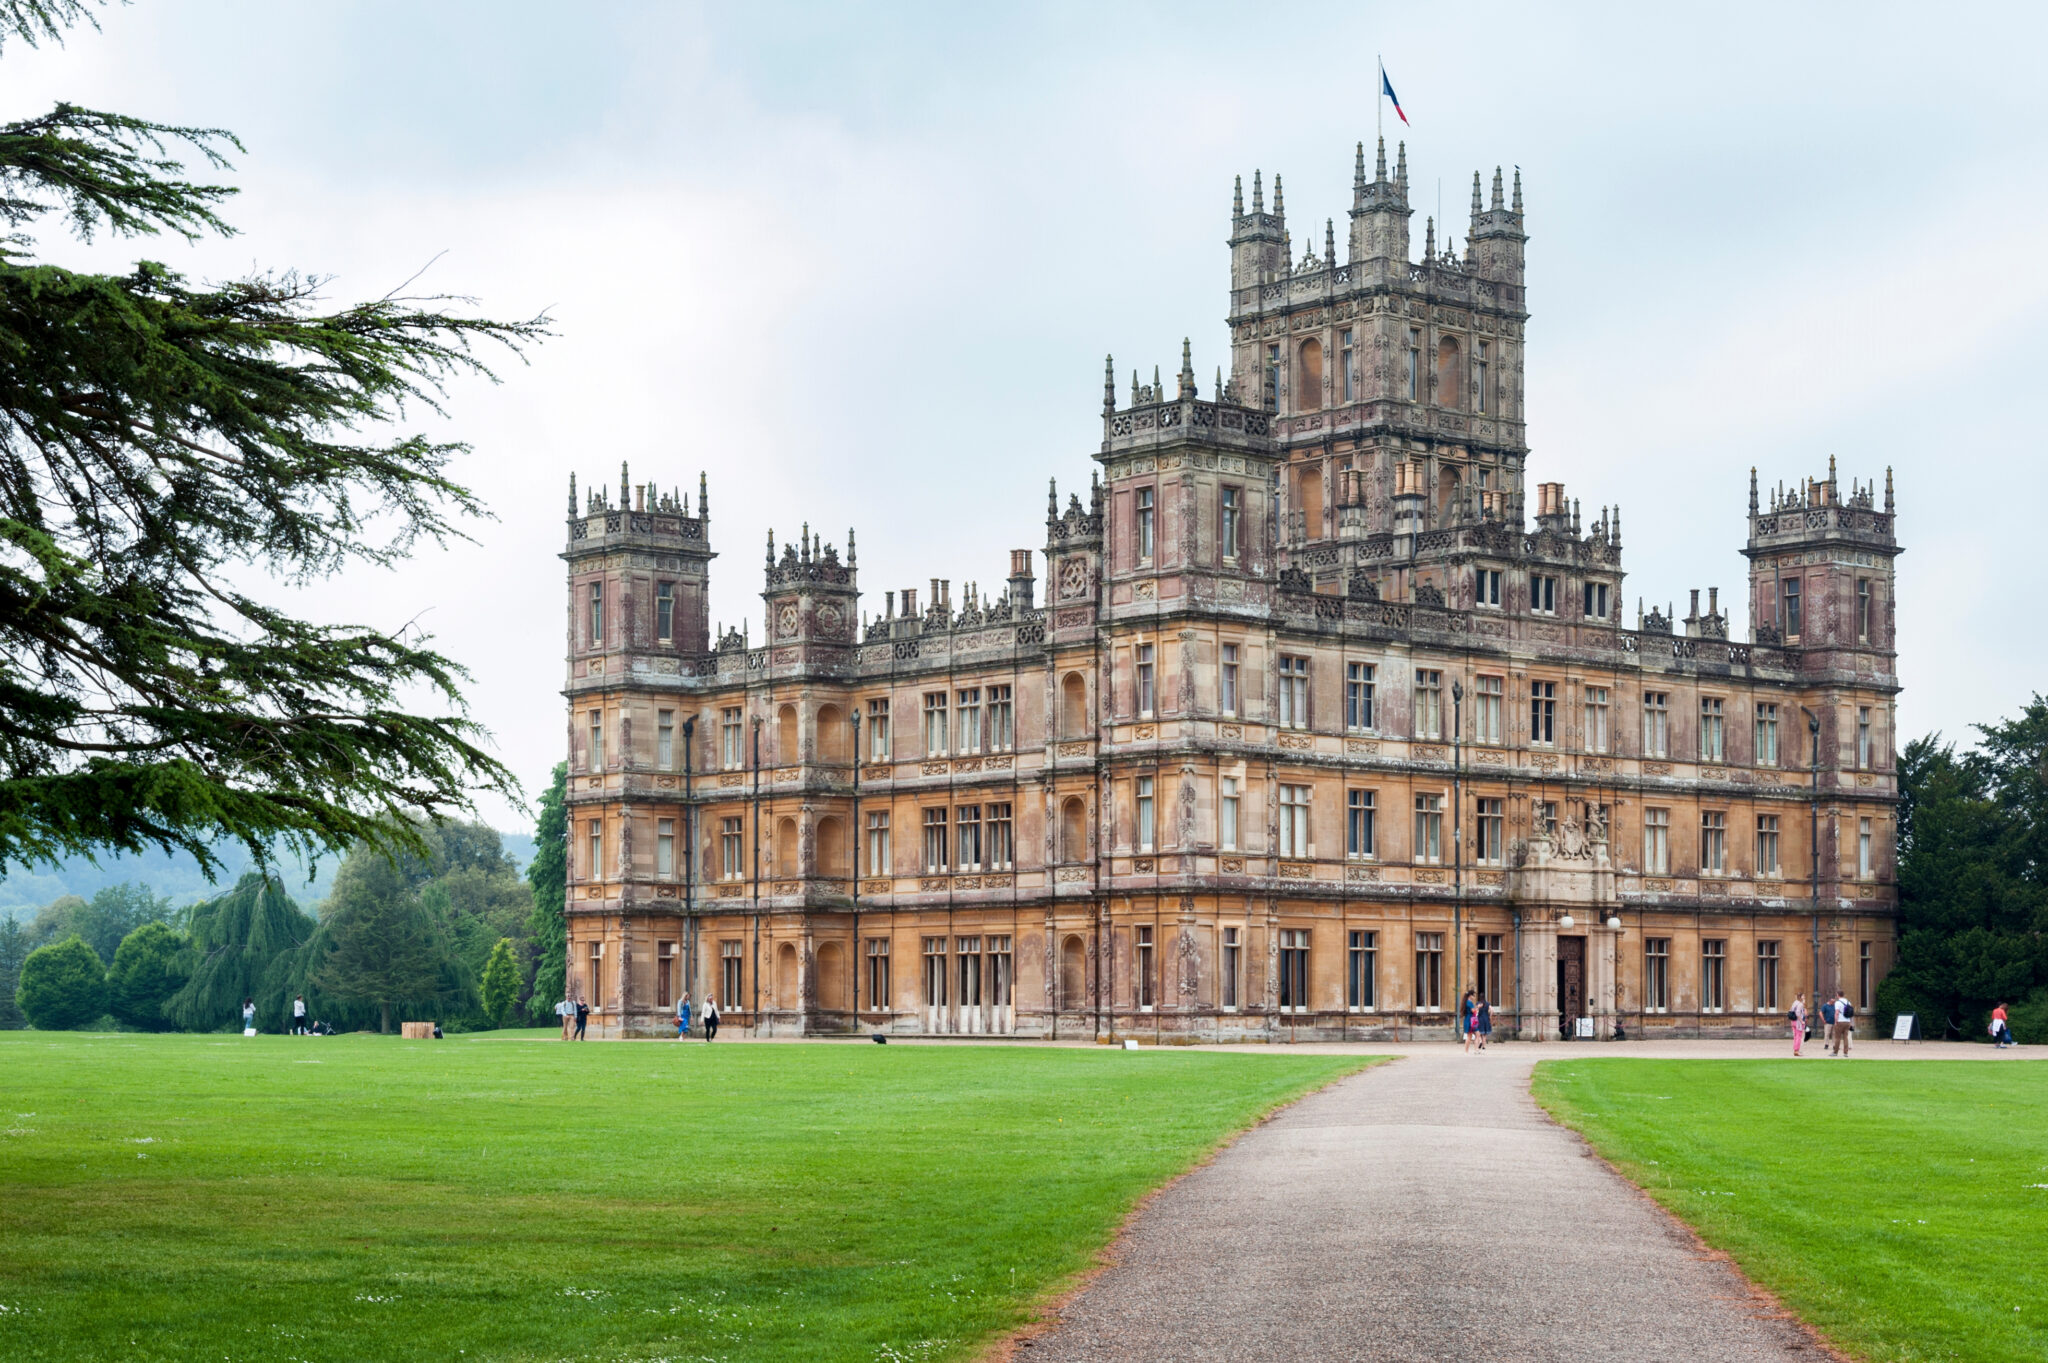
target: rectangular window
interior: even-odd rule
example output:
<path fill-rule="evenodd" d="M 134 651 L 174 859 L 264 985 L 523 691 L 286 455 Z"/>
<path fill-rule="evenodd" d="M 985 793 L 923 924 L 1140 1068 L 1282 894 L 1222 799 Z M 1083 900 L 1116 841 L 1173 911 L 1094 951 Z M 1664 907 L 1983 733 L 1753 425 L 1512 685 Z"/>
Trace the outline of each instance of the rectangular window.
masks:
<path fill-rule="evenodd" d="M 733 940 L 720 942 L 721 987 L 728 1009 L 738 1010 L 743 993 L 742 971 L 743 967 L 742 942 Z"/>
<path fill-rule="evenodd" d="M 722 878 L 730 881 L 742 879 L 744 873 L 744 853 L 743 820 L 738 817 L 726 817 L 721 820 L 720 843 Z"/>
<path fill-rule="evenodd" d="M 925 756 L 930 757 L 942 756 L 946 753 L 948 733 L 947 693 L 943 692 L 924 693 L 923 703 Z"/>
<path fill-rule="evenodd" d="M 1669 755 L 1670 725 L 1669 721 L 1668 692 L 1645 692 L 1643 697 L 1644 757 L 1662 758 Z"/>
<path fill-rule="evenodd" d="M 867 723 L 869 755 L 871 761 L 887 763 L 891 758 L 890 721 L 890 703 L 886 697 L 868 699 L 867 706 Z"/>
<path fill-rule="evenodd" d="M 1501 798 L 1479 798 L 1477 802 L 1476 844 L 1475 859 L 1481 865 L 1504 865 L 1505 829 L 1505 801 Z"/>
<path fill-rule="evenodd" d="M 1012 868 L 1014 860 L 1014 842 L 1012 804 L 1005 802 L 987 805 L 985 816 L 985 864 L 989 869 L 1004 870 Z"/>
<path fill-rule="evenodd" d="M 870 1011 L 880 1012 L 889 1010 L 891 998 L 889 939 L 875 938 L 866 941 L 867 991 Z"/>
<path fill-rule="evenodd" d="M 667 771 L 674 769 L 674 744 L 675 728 L 673 711 L 664 709 L 657 712 L 657 745 L 656 761 L 658 770 Z"/>
<path fill-rule="evenodd" d="M 1353 331 L 1349 329 L 1342 329 L 1339 334 L 1340 387 L 1342 401 L 1349 402 L 1354 400 L 1354 379 L 1353 370 L 1355 358 L 1354 352 Z"/>
<path fill-rule="evenodd" d="M 1605 620 L 1609 617 L 1608 600 L 1608 584 L 1588 582 L 1582 585 L 1582 615 L 1588 620 Z"/>
<path fill-rule="evenodd" d="M 589 1003 L 594 1011 L 601 1011 L 606 982 L 605 961 L 605 944 L 600 941 L 589 942 L 587 947 Z"/>
<path fill-rule="evenodd" d="M 1150 644 L 1140 644 L 1135 648 L 1135 675 L 1137 712 L 1142 716 L 1151 716 L 1154 712 L 1156 703 L 1155 646 Z"/>
<path fill-rule="evenodd" d="M 1239 778 L 1232 776 L 1224 776 L 1220 778 L 1219 795 L 1219 849 L 1226 851 L 1237 851 L 1239 844 L 1240 792 Z"/>
<path fill-rule="evenodd" d="M 1306 729 L 1309 723 L 1309 658 L 1282 655 L 1279 660 L 1279 723 L 1283 728 Z"/>
<path fill-rule="evenodd" d="M 1869 579 L 1858 579 L 1856 583 L 1856 609 L 1857 635 L 1859 642 L 1868 643 L 1871 636 L 1871 583 Z"/>
<path fill-rule="evenodd" d="M 1755 765 L 1762 767 L 1774 767 L 1778 765 L 1778 705 L 1765 703 L 1755 706 Z"/>
<path fill-rule="evenodd" d="M 886 811 L 869 811 L 866 820 L 867 861 L 868 865 L 867 874 L 871 876 L 886 876 L 891 874 L 890 833 L 890 814 Z"/>
<path fill-rule="evenodd" d="M 1594 754 L 1609 752 L 1609 721 L 1610 699 L 1609 688 L 1602 686 L 1584 687 L 1585 739 L 1586 750 Z"/>
<path fill-rule="evenodd" d="M 671 876 L 675 873 L 675 820 L 663 818 L 656 821 L 656 871 L 658 875 Z"/>
<path fill-rule="evenodd" d="M 602 820 L 587 820 L 587 842 L 588 846 L 587 877 L 593 880 L 603 879 L 604 873 L 604 845 Z"/>
<path fill-rule="evenodd" d="M 1647 809 L 1644 814 L 1644 872 L 1653 875 L 1668 875 L 1670 871 L 1670 812 L 1665 809 Z"/>
<path fill-rule="evenodd" d="M 1234 562 L 1241 557 L 1241 530 L 1242 492 L 1238 487 L 1225 486 L 1221 489 L 1220 528 L 1219 538 L 1222 557 L 1227 562 Z"/>
<path fill-rule="evenodd" d="M 1414 722 L 1415 736 L 1419 738 L 1441 738 L 1443 731 L 1442 680 L 1440 670 L 1418 669 L 1415 674 L 1415 705 Z"/>
<path fill-rule="evenodd" d="M 1504 934 L 1478 934 L 1476 938 L 1475 973 L 1475 990 L 1479 1000 L 1492 1003 L 1501 1003 L 1506 996 Z"/>
<path fill-rule="evenodd" d="M 1488 376 L 1490 365 L 1490 342 L 1480 340 L 1476 345 L 1476 353 L 1474 361 L 1474 378 L 1476 393 L 1476 411 L 1483 413 L 1491 411 L 1488 388 Z"/>
<path fill-rule="evenodd" d="M 1502 574 L 1500 570 L 1483 568 L 1476 571 L 1476 605 L 1480 607 L 1497 608 L 1501 605 L 1501 588 Z"/>
<path fill-rule="evenodd" d="M 1309 856 L 1309 824 L 1311 787 L 1305 784 L 1281 784 L 1279 796 L 1279 855 L 1284 858 L 1301 859 Z"/>
<path fill-rule="evenodd" d="M 941 808 L 923 810 L 923 845 L 924 869 L 927 874 L 943 873 L 948 867 L 948 811 Z"/>
<path fill-rule="evenodd" d="M 1872 979 L 1873 975 L 1873 963 L 1872 942 L 1862 941 L 1859 948 L 1859 985 L 1858 1002 L 1860 1007 L 1867 1011 L 1873 1007 Z"/>
<path fill-rule="evenodd" d="M 1783 634 L 1788 639 L 1798 638 L 1802 632 L 1801 580 L 1795 577 L 1782 580 L 1781 587 Z"/>
<path fill-rule="evenodd" d="M 1347 792 L 1347 830 L 1346 849 L 1349 858 L 1368 859 L 1375 855 L 1375 793 L 1369 790 L 1353 789 Z"/>
<path fill-rule="evenodd" d="M 1220 705 L 1221 712 L 1227 716 L 1237 715 L 1239 707 L 1239 688 L 1240 646 L 1235 644 L 1223 644 L 1221 648 Z"/>
<path fill-rule="evenodd" d="M 1756 825 L 1755 874 L 1760 877 L 1774 878 L 1781 875 L 1779 815 L 1758 815 Z"/>
<path fill-rule="evenodd" d="M 1413 860 L 1420 864 L 1441 864 L 1443 850 L 1443 817 L 1444 797 L 1440 794 L 1416 794 Z"/>
<path fill-rule="evenodd" d="M 727 707 L 721 711 L 721 763 L 726 770 L 737 770 L 745 765 L 742 711 L 739 707 Z"/>
<path fill-rule="evenodd" d="M 1149 488 L 1137 489 L 1136 521 L 1137 548 L 1138 558 L 1141 563 L 1149 563 L 1154 555 L 1154 491 Z"/>
<path fill-rule="evenodd" d="M 962 1009 L 979 1008 L 982 1002 L 982 939 L 977 936 L 963 936 L 955 939 L 956 971 L 958 990 L 955 1001 Z"/>
<path fill-rule="evenodd" d="M 1700 867 L 1702 874 L 1719 875 L 1726 873 L 1726 814 L 1718 811 L 1703 811 L 1701 817 Z"/>
<path fill-rule="evenodd" d="M 1346 728 L 1353 731 L 1370 731 L 1375 728 L 1374 711 L 1376 669 L 1374 665 L 1361 662 L 1351 662 L 1346 664 Z"/>
<path fill-rule="evenodd" d="M 587 643 L 592 648 L 601 647 L 604 639 L 604 595 L 603 582 L 590 583 L 588 598 L 587 621 Z"/>
<path fill-rule="evenodd" d="M 1270 410 L 1277 402 L 1279 359 L 1279 344 L 1268 343 L 1266 359 L 1264 401 Z"/>
<path fill-rule="evenodd" d="M 1415 936 L 1415 1005 L 1418 1012 L 1434 1012 L 1442 1010 L 1444 934 L 1440 932 L 1417 932 Z"/>
<path fill-rule="evenodd" d="M 1308 967 L 1310 936 L 1309 931 L 1283 929 L 1280 933 L 1279 1007 L 1281 1012 L 1304 1013 L 1309 1008 Z"/>
<path fill-rule="evenodd" d="M 1862 816 L 1859 820 L 1858 847 L 1858 877 L 1867 880 L 1874 877 L 1874 823 L 1872 818 Z"/>
<path fill-rule="evenodd" d="M 959 690 L 956 695 L 957 745 L 953 751 L 960 754 L 980 753 L 982 746 L 982 719 L 981 692 L 979 687 Z"/>
<path fill-rule="evenodd" d="M 1409 331 L 1409 342 L 1406 355 L 1406 382 L 1407 396 L 1410 401 L 1419 401 L 1421 366 L 1421 331 L 1412 327 Z"/>
<path fill-rule="evenodd" d="M 924 1005 L 929 1008 L 944 1008 L 947 1002 L 946 938 L 939 936 L 922 937 L 923 983 Z"/>
<path fill-rule="evenodd" d="M 1778 1010 L 1780 1001 L 1779 984 L 1779 942 L 1772 940 L 1761 940 L 1756 943 L 1757 961 L 1755 1000 L 1756 1012 L 1772 1015 Z"/>
<path fill-rule="evenodd" d="M 1155 777 L 1142 776 L 1135 779 L 1136 835 L 1138 851 L 1149 851 L 1153 850 L 1155 835 L 1155 802 L 1154 789 Z"/>
<path fill-rule="evenodd" d="M 988 687 L 987 714 L 987 740 L 991 752 L 1008 752 L 1015 749 L 1015 733 L 1013 688 L 1008 685 Z"/>
<path fill-rule="evenodd" d="M 1240 939 L 1240 929 L 1236 927 L 1227 927 L 1222 930 L 1222 971 L 1220 983 L 1221 1006 L 1224 1011 L 1235 1011 L 1239 1005 L 1239 985 L 1242 947 Z"/>
<path fill-rule="evenodd" d="M 1645 939 L 1645 961 L 1643 995 L 1645 1012 L 1666 1013 L 1669 1007 L 1669 977 L 1670 938 L 1653 937 Z"/>
<path fill-rule="evenodd" d="M 1532 804 L 1532 820 L 1537 834 L 1542 837 L 1555 839 L 1557 832 L 1558 806 L 1556 801 L 1537 801 Z"/>
<path fill-rule="evenodd" d="M 1702 943 L 1702 1011 L 1713 1013 L 1724 1012 L 1726 1005 L 1725 980 L 1726 957 L 1726 941 L 1718 939 L 1704 939 Z"/>
<path fill-rule="evenodd" d="M 1724 701 L 1719 698 L 1701 698 L 1699 728 L 1699 757 L 1702 762 L 1719 763 L 1725 760 L 1724 727 Z"/>
<path fill-rule="evenodd" d="M 1135 928 L 1136 943 L 1136 968 L 1135 991 L 1137 1005 L 1140 1011 L 1149 1012 L 1154 1008 L 1154 982 L 1156 967 L 1153 927 L 1141 924 Z"/>
<path fill-rule="evenodd" d="M 1872 713 L 1870 707 L 1862 706 L 1857 709 L 1856 740 L 1856 764 L 1858 769 L 1869 769 L 1872 765 Z"/>
<path fill-rule="evenodd" d="M 954 864 L 955 869 L 962 871 L 978 871 L 981 865 L 982 845 L 982 831 L 981 808 L 977 805 L 963 805 L 957 809 L 955 819 L 957 855 Z"/>
<path fill-rule="evenodd" d="M 1346 1003 L 1349 1010 L 1355 1012 L 1372 1011 L 1376 1005 L 1376 961 L 1377 933 L 1369 930 L 1351 930 L 1347 934 Z"/>
<path fill-rule="evenodd" d="M 1531 575 L 1531 586 L 1530 609 L 1533 613 L 1544 614 L 1555 614 L 1558 578 L 1547 575 Z"/>
<path fill-rule="evenodd" d="M 1504 741 L 1503 706 L 1504 678 L 1481 675 L 1475 679 L 1475 737 L 1477 742 L 1484 744 L 1499 744 Z"/>
<path fill-rule="evenodd" d="M 605 767 L 606 758 L 603 716 L 601 710 L 590 710 L 588 714 L 588 749 L 589 771 L 593 773 L 602 773 Z"/>
<path fill-rule="evenodd" d="M 1552 681 L 1531 681 L 1530 686 L 1530 741 L 1533 745 L 1554 746 L 1556 741 L 1556 683 Z"/>
<path fill-rule="evenodd" d="M 675 594 L 673 583 L 663 582 L 657 584 L 655 600 L 656 614 L 656 638 L 659 643 L 673 643 Z"/>
<path fill-rule="evenodd" d="M 656 990 L 656 1007 L 664 1010 L 673 1006 L 675 971 L 677 960 L 677 944 L 672 941 L 659 941 L 657 945 L 655 978 Z"/>
<path fill-rule="evenodd" d="M 987 938 L 988 1001 L 992 1008 L 1010 1007 L 1014 1002 L 1012 938 L 1006 934 Z"/>

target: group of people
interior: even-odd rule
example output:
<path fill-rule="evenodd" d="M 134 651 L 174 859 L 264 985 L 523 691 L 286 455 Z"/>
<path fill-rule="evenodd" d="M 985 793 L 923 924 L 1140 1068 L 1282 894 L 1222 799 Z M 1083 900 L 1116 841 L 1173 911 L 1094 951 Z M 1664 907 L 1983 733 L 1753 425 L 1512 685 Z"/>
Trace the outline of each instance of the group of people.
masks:
<path fill-rule="evenodd" d="M 1835 998 L 1823 1001 L 1820 1007 L 1820 1018 L 1825 1029 L 1830 1055 L 1844 1057 L 1850 1054 L 1856 1009 L 1845 993 L 1839 992 Z M 1787 1013 L 1795 1057 L 1803 1055 L 1803 1045 L 1809 1034 L 1809 1017 L 1804 994 L 1798 993 Z"/>
<path fill-rule="evenodd" d="M 1487 1048 L 1493 1028 L 1491 1007 L 1487 998 L 1477 994 L 1475 989 L 1467 989 L 1461 1003 L 1459 1026 L 1464 1048 L 1467 1054 Z"/>
<path fill-rule="evenodd" d="M 334 1028 L 330 1025 L 312 1018 L 303 995 L 296 995 L 292 1005 L 290 1035 L 334 1035 Z M 254 1035 L 256 1031 L 256 1006 L 253 998 L 246 997 L 241 1010 L 245 1035 Z"/>
<path fill-rule="evenodd" d="M 556 1005 L 555 1011 L 561 1020 L 563 1040 L 585 1040 L 590 1010 L 586 1000 L 565 998 Z M 678 1040 L 690 1035 L 693 1018 L 690 996 L 685 992 L 678 998 L 674 1013 Z M 702 1018 L 704 1038 L 707 1042 L 714 1041 L 721 1022 L 721 1013 L 714 998 L 706 998 Z"/>

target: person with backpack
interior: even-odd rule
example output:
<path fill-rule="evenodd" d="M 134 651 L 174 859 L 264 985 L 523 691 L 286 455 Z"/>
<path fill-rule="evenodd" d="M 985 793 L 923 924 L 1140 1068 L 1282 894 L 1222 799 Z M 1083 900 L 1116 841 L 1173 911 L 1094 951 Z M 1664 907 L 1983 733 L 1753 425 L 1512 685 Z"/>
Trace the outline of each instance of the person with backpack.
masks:
<path fill-rule="evenodd" d="M 1792 1052 L 1795 1058 L 1802 1056 L 1802 1048 L 1806 1033 L 1806 1009 L 1803 993 L 1797 993 L 1787 1016 L 1790 1028 L 1792 1041 Z"/>
<path fill-rule="evenodd" d="M 715 999 L 707 997 L 703 1017 L 705 1040 L 709 1043 L 714 1041 L 720 1024 L 721 1014 Z"/>
<path fill-rule="evenodd" d="M 2002 1000 L 1997 1003 L 1992 1012 L 1989 1027 L 1995 1047 L 2001 1049 L 2018 1044 L 2011 1034 L 2006 1006 Z"/>
<path fill-rule="evenodd" d="M 1844 992 L 1835 999 L 1833 1007 L 1834 1015 L 1832 1054 L 1845 1057 L 1850 1053 L 1852 1036 L 1852 1021 L 1855 1010 Z"/>

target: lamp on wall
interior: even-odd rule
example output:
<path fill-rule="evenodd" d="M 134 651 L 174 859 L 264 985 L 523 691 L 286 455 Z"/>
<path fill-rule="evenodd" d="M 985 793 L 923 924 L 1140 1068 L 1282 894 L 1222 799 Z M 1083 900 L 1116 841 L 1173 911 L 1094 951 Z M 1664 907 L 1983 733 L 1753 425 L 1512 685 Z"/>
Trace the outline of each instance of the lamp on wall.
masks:
<path fill-rule="evenodd" d="M 1622 922 L 1618 916 L 1610 916 L 1607 920 L 1606 926 L 1611 930 L 1620 930 L 1622 926 Z"/>
<path fill-rule="evenodd" d="M 1571 914 L 1565 913 L 1559 920 L 1559 926 L 1562 928 L 1570 928 L 1575 925 L 1575 921 Z"/>

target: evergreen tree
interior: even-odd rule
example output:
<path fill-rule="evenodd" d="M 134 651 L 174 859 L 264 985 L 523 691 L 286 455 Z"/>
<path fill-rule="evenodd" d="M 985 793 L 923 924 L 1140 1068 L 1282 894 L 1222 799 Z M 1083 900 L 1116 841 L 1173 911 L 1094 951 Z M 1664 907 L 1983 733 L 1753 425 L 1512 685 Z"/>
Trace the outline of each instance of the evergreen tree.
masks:
<path fill-rule="evenodd" d="M 527 870 L 527 880 L 532 890 L 533 905 L 528 934 L 535 945 L 536 965 L 529 1005 L 530 1015 L 538 1022 L 552 1021 L 552 1008 L 562 998 L 566 985 L 566 935 L 567 857 L 566 762 L 555 766 L 549 787 L 541 798 L 535 836 L 535 854 Z"/>
<path fill-rule="evenodd" d="M 397 863 L 371 855 L 345 863 L 318 937 L 307 952 L 309 986 L 326 998 L 375 1010 L 381 1032 L 391 1032 L 395 1012 L 406 1005 L 434 1009 L 473 1006 L 473 992 L 465 989 L 460 966 L 439 926 L 422 904 Z"/>
<path fill-rule="evenodd" d="M 163 1005 L 186 981 L 185 939 L 164 923 L 148 922 L 135 929 L 119 945 L 107 977 L 109 1010 L 119 1022 L 145 1031 L 168 1031 L 173 1025 L 163 1012 Z"/>
<path fill-rule="evenodd" d="M 475 791 L 517 788 L 463 712 L 461 669 L 418 634 L 301 620 L 247 584 L 296 585 L 358 563 L 397 564 L 417 546 L 457 539 L 484 508 L 449 472 L 465 446 L 397 428 L 421 409 L 437 413 L 449 378 L 490 374 L 474 347 L 500 343 L 515 353 L 547 332 L 544 320 L 508 324 L 466 315 L 457 300 L 396 295 L 333 306 L 316 277 L 283 270 L 205 286 L 147 259 L 121 275 L 77 272 L 35 257 L 29 227 L 48 218 L 79 236 L 226 235 L 227 187 L 188 181 L 181 156 L 222 172 L 240 144 L 225 130 L 177 127 L 61 104 L 41 116 L 0 125 L 0 545 L 0 868 L 102 849 L 182 849 L 213 871 L 217 838 L 239 839 L 265 865 L 277 841 L 300 853 L 417 837 L 412 819 L 471 808 Z M 0 40 L 51 41 L 92 13 L 76 0 L 0 0 Z M 436 714 L 409 707 L 413 696 L 429 697 Z"/>
<path fill-rule="evenodd" d="M 96 953 L 79 937 L 71 936 L 58 943 L 43 946 L 30 953 L 22 965 L 16 999 L 21 1010 L 33 1026 L 46 1031 L 88 1027 L 107 1013 L 105 970 Z"/>
<path fill-rule="evenodd" d="M 11 917 L 0 917 L 0 1030 L 17 1030 L 27 1025 L 16 1000 L 20 969 L 32 945 L 22 924 Z"/>
<path fill-rule="evenodd" d="M 290 995 L 287 991 L 289 966 L 312 936 L 316 926 L 276 881 L 251 872 L 243 877 L 233 890 L 194 907 L 189 917 L 188 980 L 164 1005 L 164 1015 L 180 1029 L 206 1031 L 239 1021 L 244 998 L 255 998 L 260 1027 L 281 1031 Z"/>
<path fill-rule="evenodd" d="M 522 973 L 510 938 L 501 938 L 492 951 L 481 978 L 481 995 L 484 1014 L 494 1028 L 503 1026 L 507 1015 L 517 1001 L 522 985 Z"/>

